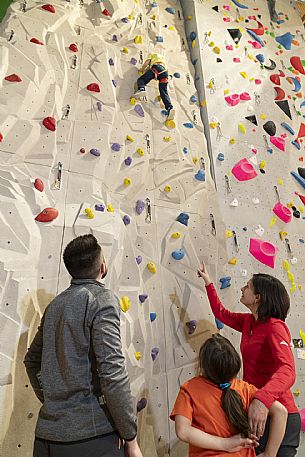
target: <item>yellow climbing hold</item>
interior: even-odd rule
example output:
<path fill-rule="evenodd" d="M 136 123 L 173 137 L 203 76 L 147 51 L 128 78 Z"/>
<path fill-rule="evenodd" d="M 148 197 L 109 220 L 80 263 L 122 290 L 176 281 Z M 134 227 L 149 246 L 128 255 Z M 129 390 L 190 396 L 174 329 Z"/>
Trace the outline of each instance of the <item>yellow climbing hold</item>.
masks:
<path fill-rule="evenodd" d="M 214 53 L 219 54 L 220 54 L 220 48 L 217 46 L 216 45 L 213 49 Z"/>
<path fill-rule="evenodd" d="M 210 47 L 213 47 L 215 44 L 212 40 L 209 44 Z"/>
<path fill-rule="evenodd" d="M 212 122 L 208 125 L 210 125 L 210 128 L 215 129 L 217 127 L 219 123 L 217 122 Z"/>
<path fill-rule="evenodd" d="M 206 105 L 206 100 L 202 100 L 200 104 L 202 106 L 200 107 L 205 107 Z"/>
<path fill-rule="evenodd" d="M 288 271 L 287 274 L 288 280 L 292 283 L 296 282 L 295 281 L 295 279 L 294 275 L 290 272 L 292 271 Z"/>
<path fill-rule="evenodd" d="M 164 190 L 167 194 L 168 193 L 171 191 L 171 186 L 170 185 L 166 185 L 164 188 Z"/>
<path fill-rule="evenodd" d="M 248 76 L 247 72 L 243 71 L 239 73 L 241 74 L 240 75 L 244 78 L 247 79 L 248 77 Z"/>
<path fill-rule="evenodd" d="M 260 118 L 264 120 L 268 117 L 264 114 L 261 114 L 260 117 Z"/>
<path fill-rule="evenodd" d="M 169 142 L 173 139 L 170 137 L 163 137 L 163 139 L 165 142 Z"/>
<path fill-rule="evenodd" d="M 236 265 L 238 261 L 237 258 L 233 257 L 235 258 L 230 259 L 228 262 L 228 264 L 232 265 Z"/>
<path fill-rule="evenodd" d="M 133 97 L 131 97 L 130 99 L 130 103 L 133 107 L 136 103 L 136 99 Z"/>
<path fill-rule="evenodd" d="M 292 202 L 288 202 L 287 205 L 288 208 L 292 208 L 293 205 L 294 207 L 294 203 Z"/>
<path fill-rule="evenodd" d="M 174 31 L 175 29 L 175 27 L 174 26 L 170 26 L 169 25 L 168 30 Z"/>
<path fill-rule="evenodd" d="M 299 206 L 299 209 L 300 213 L 304 213 L 304 206 Z"/>
<path fill-rule="evenodd" d="M 229 238 L 233 236 L 233 235 L 232 231 L 228 230 L 226 230 L 225 235 L 226 233 L 226 238 Z"/>
<path fill-rule="evenodd" d="M 191 21 L 193 17 L 194 16 L 189 15 L 188 17 L 187 15 L 187 20 Z"/>
<path fill-rule="evenodd" d="M 173 129 L 177 126 L 176 125 L 174 121 L 175 120 L 166 120 L 165 122 L 165 126 L 169 128 L 169 129 Z"/>
<path fill-rule="evenodd" d="M 147 266 L 148 270 L 152 273 L 156 273 L 157 270 L 155 264 L 152 262 L 148 262 Z"/>
<path fill-rule="evenodd" d="M 293 391 L 293 395 L 297 397 L 301 394 L 301 392 L 299 388 L 298 389 Z"/>
<path fill-rule="evenodd" d="M 271 229 L 276 222 L 277 220 L 277 217 L 275 216 L 273 217 L 272 218 L 269 223 L 269 226 Z"/>
<path fill-rule="evenodd" d="M 123 47 L 122 50 L 123 53 L 128 54 L 129 52 L 128 48 L 127 47 Z"/>
<path fill-rule="evenodd" d="M 128 18 L 129 20 L 133 20 L 134 18 L 134 14 L 132 13 L 130 14 L 129 14 Z"/>
<path fill-rule="evenodd" d="M 125 178 L 123 182 L 124 184 L 124 186 L 128 187 L 130 184 L 131 186 L 132 180 L 129 178 Z"/>
<path fill-rule="evenodd" d="M 283 263 L 282 264 L 285 271 L 288 272 L 290 271 L 290 266 L 288 260 L 283 260 Z"/>
<path fill-rule="evenodd" d="M 143 43 L 143 39 L 141 35 L 137 35 L 134 39 L 134 43 L 137 44 L 141 44 Z"/>
<path fill-rule="evenodd" d="M 110 212 L 114 212 L 114 208 L 113 208 L 112 204 L 108 204 L 107 207 L 107 211 Z"/>
<path fill-rule="evenodd" d="M 134 138 L 132 136 L 128 135 L 126 136 L 126 140 L 131 141 L 129 142 L 134 142 Z"/>
<path fill-rule="evenodd" d="M 136 151 L 139 156 L 144 156 L 144 150 L 141 148 L 137 148 L 137 151 Z"/>
<path fill-rule="evenodd" d="M 138 362 L 140 360 L 142 356 L 141 352 L 137 351 L 136 353 L 135 351 L 135 357 Z"/>
<path fill-rule="evenodd" d="M 240 123 L 238 126 L 239 131 L 244 134 L 246 134 L 247 131 L 245 126 L 243 125 L 245 124 Z"/>
<path fill-rule="evenodd" d="M 232 137 L 229 141 L 230 144 L 233 145 L 235 144 L 236 140 L 233 138 Z"/>
<path fill-rule="evenodd" d="M 171 238 L 175 239 L 179 239 L 181 235 L 180 232 L 174 232 L 171 236 Z"/>
<path fill-rule="evenodd" d="M 279 234 L 281 241 L 282 241 L 287 237 L 288 233 L 289 232 L 284 231 L 280 231 Z"/>
<path fill-rule="evenodd" d="M 303 342 L 304 347 L 305 345 L 305 334 L 303 330 L 301 328 L 300 330 L 300 336 Z"/>
<path fill-rule="evenodd" d="M 154 22 L 157 18 L 157 15 L 155 14 L 154 15 L 153 14 L 151 18 Z"/>
<path fill-rule="evenodd" d="M 196 40 L 193 40 L 191 44 L 191 45 L 193 49 L 196 45 Z"/>
<path fill-rule="evenodd" d="M 156 98 L 158 102 L 159 101 L 160 102 L 161 101 L 161 97 L 159 94 Z"/>
<path fill-rule="evenodd" d="M 197 164 L 199 159 L 197 158 L 199 157 L 194 157 L 192 160 L 195 165 Z"/>
<path fill-rule="evenodd" d="M 230 89 L 225 89 L 224 91 L 224 95 L 228 95 L 230 93 Z"/>
<path fill-rule="evenodd" d="M 93 219 L 95 216 L 91 208 L 86 208 L 85 211 L 86 214 L 89 219 Z"/>
<path fill-rule="evenodd" d="M 279 185 L 283 185 L 283 180 L 279 178 L 277 182 Z"/>
<path fill-rule="evenodd" d="M 131 302 L 128 296 L 122 296 L 120 300 L 120 305 L 121 309 L 124 313 L 128 311 L 130 309 L 131 303 Z"/>
<path fill-rule="evenodd" d="M 259 165 L 260 170 L 261 169 L 264 169 L 266 165 L 266 161 L 264 160 L 262 160 Z"/>

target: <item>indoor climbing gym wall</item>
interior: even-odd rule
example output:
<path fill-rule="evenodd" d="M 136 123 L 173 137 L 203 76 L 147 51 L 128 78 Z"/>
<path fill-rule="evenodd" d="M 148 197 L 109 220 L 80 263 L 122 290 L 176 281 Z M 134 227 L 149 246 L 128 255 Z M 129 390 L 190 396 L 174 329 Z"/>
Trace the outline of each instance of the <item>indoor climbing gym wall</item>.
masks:
<path fill-rule="evenodd" d="M 110 268 L 106 283 L 120 298 L 122 313 L 122 338 L 139 427 L 139 441 L 145 457 L 187 457 L 187 446 L 178 442 L 168 417 L 180 385 L 196 374 L 198 349 L 207 337 L 219 329 L 238 346 L 239 336 L 214 320 L 196 270 L 200 259 L 204 258 L 224 302 L 232 309 L 239 309 L 239 289 L 254 271 L 271 272 L 283 280 L 291 292 L 292 308 L 288 322 L 296 346 L 294 350 L 298 374 L 293 390 L 300 410 L 305 408 L 303 329 L 304 315 L 304 242 L 305 170 L 303 165 L 305 126 L 305 104 L 302 89 L 304 82 L 304 39 L 301 19 L 291 3 L 278 0 L 279 23 L 271 26 L 265 0 L 226 1 L 184 1 L 104 0 L 55 0 L 51 2 L 22 0 L 11 3 L 0 29 L 0 158 L 1 269 L 0 348 L 0 427 L 1 457 L 30 457 L 39 404 L 29 386 L 22 361 L 48 303 L 70 283 L 61 259 L 63 247 L 76 236 L 93 232 L 103 247 Z M 174 120 L 167 120 L 155 80 L 147 87 L 147 101 L 138 101 L 132 96 L 139 68 L 151 51 L 164 54 L 170 71 L 169 93 L 176 112 Z"/>

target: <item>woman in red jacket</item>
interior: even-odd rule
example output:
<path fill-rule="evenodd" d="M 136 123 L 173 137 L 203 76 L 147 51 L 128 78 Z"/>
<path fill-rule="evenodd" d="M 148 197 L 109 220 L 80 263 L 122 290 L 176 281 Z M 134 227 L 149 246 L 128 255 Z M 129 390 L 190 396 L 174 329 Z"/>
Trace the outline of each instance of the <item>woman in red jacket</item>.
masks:
<path fill-rule="evenodd" d="M 290 298 L 283 284 L 275 277 L 265 274 L 255 274 L 242 289 L 241 303 L 249 309 L 252 313 L 234 313 L 224 308 L 211 281 L 205 265 L 203 262 L 198 270 L 198 276 L 204 280 L 208 297 L 214 316 L 226 325 L 242 333 L 240 346 L 243 362 L 243 380 L 252 384 L 259 389 L 249 409 L 249 421 L 252 431 L 260 440 L 260 446 L 256 449 L 257 454 L 263 452 L 267 440 L 269 429 L 268 412 L 272 403 L 277 400 L 285 406 L 288 412 L 286 431 L 282 444 L 276 457 L 295 457 L 299 444 L 301 424 L 300 416 L 290 389 L 295 381 L 295 367 L 294 360 L 290 345 L 291 339 L 289 330 L 285 323 L 290 304 Z"/>

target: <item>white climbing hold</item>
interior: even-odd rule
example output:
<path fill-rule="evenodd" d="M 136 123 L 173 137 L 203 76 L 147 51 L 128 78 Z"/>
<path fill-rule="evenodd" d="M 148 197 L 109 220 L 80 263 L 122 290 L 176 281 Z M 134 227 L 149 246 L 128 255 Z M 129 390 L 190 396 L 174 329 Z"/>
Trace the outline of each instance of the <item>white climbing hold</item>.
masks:
<path fill-rule="evenodd" d="M 230 204 L 231 207 L 237 207 L 239 204 L 238 200 L 235 198 L 235 200 L 234 198 Z"/>
<path fill-rule="evenodd" d="M 254 197 L 253 199 L 252 197 L 252 203 L 255 204 L 255 205 L 260 203 L 260 200 L 258 198 Z"/>
<path fill-rule="evenodd" d="M 264 235 L 265 229 L 260 225 L 258 225 L 258 227 L 255 231 L 256 234 L 261 237 L 262 236 Z"/>
<path fill-rule="evenodd" d="M 290 259 L 290 263 L 294 265 L 295 264 L 296 264 L 298 260 L 296 257 L 292 257 L 294 258 Z"/>
<path fill-rule="evenodd" d="M 258 164 L 256 155 L 253 155 L 253 156 L 249 158 L 249 160 L 253 165 L 257 165 Z"/>
<path fill-rule="evenodd" d="M 241 271 L 241 275 L 244 277 L 247 277 L 248 274 L 246 269 L 242 269 Z"/>

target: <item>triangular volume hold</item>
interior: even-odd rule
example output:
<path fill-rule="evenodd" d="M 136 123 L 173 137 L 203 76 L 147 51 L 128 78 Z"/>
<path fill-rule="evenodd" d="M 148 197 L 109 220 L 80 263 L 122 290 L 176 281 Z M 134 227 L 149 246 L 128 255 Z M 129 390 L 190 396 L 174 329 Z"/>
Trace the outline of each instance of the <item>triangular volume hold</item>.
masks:
<path fill-rule="evenodd" d="M 280 109 L 292 120 L 291 112 L 290 109 L 289 104 L 287 100 L 282 100 L 284 101 L 275 101 L 275 102 Z"/>
<path fill-rule="evenodd" d="M 242 36 L 240 29 L 227 29 L 229 33 L 235 44 L 238 44 Z"/>
<path fill-rule="evenodd" d="M 244 118 L 249 121 L 255 125 L 258 126 L 257 118 L 256 115 L 251 115 Z"/>
<path fill-rule="evenodd" d="M 217 5 L 211 8 L 213 9 L 213 10 L 217 12 L 219 12 L 219 6 Z"/>

